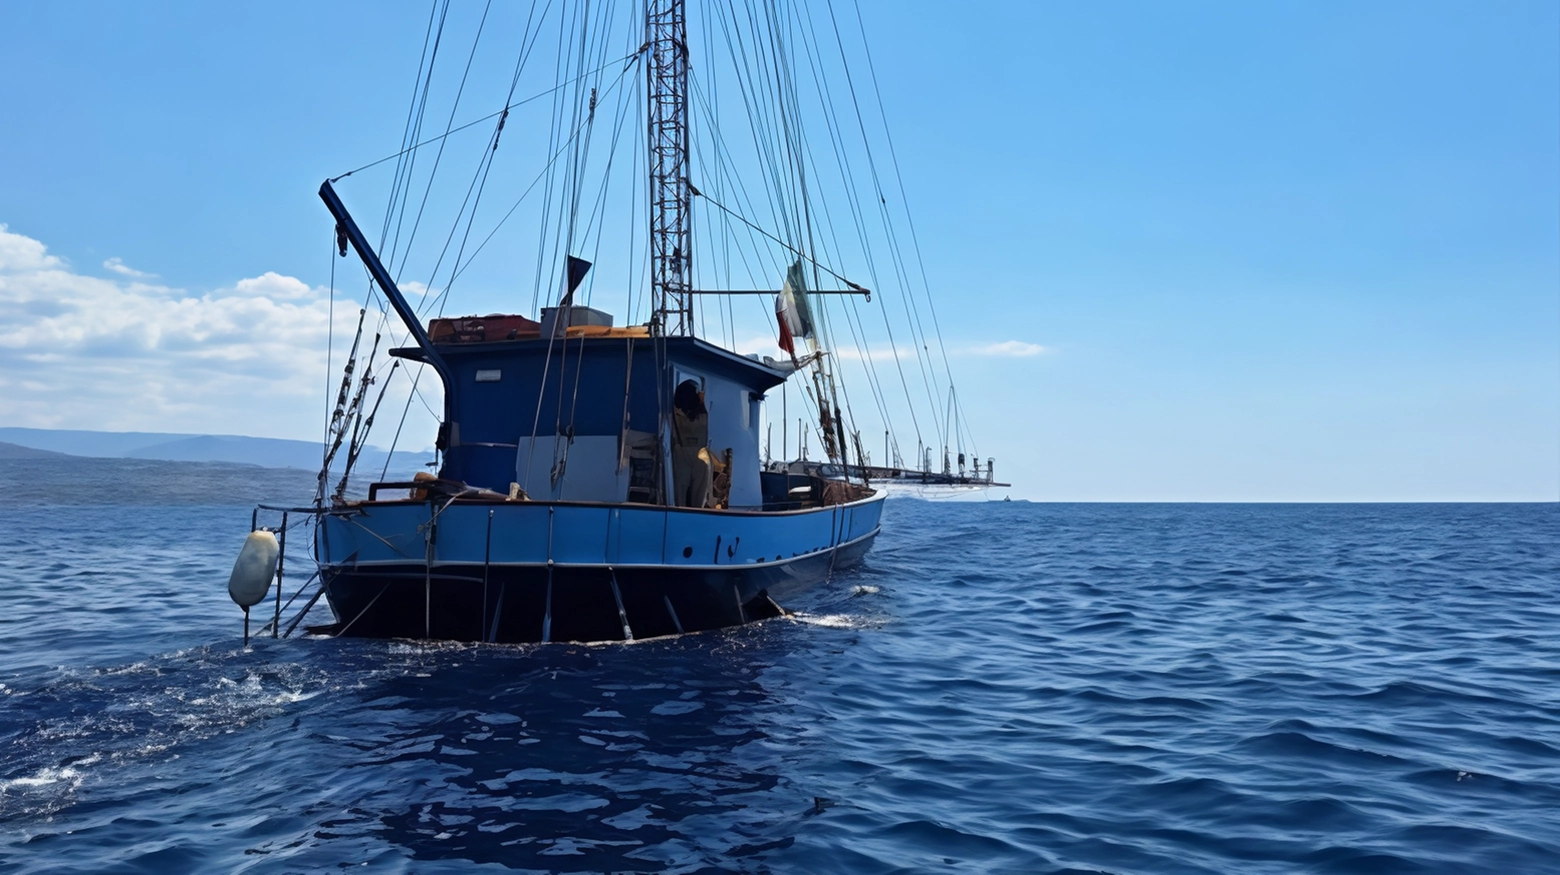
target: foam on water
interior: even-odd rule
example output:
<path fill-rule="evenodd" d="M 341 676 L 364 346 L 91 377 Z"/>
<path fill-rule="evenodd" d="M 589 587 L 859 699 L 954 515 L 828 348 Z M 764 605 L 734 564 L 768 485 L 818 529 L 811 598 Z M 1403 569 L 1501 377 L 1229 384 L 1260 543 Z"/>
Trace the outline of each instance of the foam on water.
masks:
<path fill-rule="evenodd" d="M 870 627 L 874 622 L 861 617 L 838 613 L 817 615 L 804 612 L 795 612 L 788 618 L 797 623 L 830 628 L 843 629 L 860 629 Z"/>
<path fill-rule="evenodd" d="M 79 782 L 81 774 L 78 769 L 71 767 L 46 767 L 33 775 L 4 780 L 0 780 L 0 794 L 15 790 L 23 790 L 42 787 L 62 783 L 69 784 L 72 790 Z M 101 759 L 94 756 L 80 762 L 84 766 Z"/>
<path fill-rule="evenodd" d="M 740 629 L 617 645 L 510 646 L 258 638 L 246 650 L 224 585 L 249 515 L 243 505 L 42 503 L 0 509 L 0 585 L 7 607 L 0 621 L 0 869 L 8 871 L 289 872 L 358 867 L 370 871 L 945 872 L 1542 872 L 1560 858 L 1560 606 L 1556 506 L 1079 506 L 890 502 L 886 531 L 866 566 L 787 606 L 797 615 Z M 48 494 L 32 469 L 18 494 Z"/>

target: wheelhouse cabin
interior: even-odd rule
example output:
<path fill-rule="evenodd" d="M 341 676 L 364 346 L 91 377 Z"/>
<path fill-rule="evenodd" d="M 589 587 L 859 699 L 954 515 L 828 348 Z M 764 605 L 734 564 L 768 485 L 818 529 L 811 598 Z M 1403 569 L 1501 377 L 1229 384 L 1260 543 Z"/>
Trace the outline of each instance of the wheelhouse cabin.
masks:
<path fill-rule="evenodd" d="M 764 393 L 784 382 L 791 368 L 745 357 L 691 336 L 651 337 L 647 326 L 611 327 L 610 316 L 587 308 L 573 307 L 564 330 L 554 329 L 559 313 L 544 310 L 542 323 L 510 315 L 434 320 L 428 335 L 445 366 L 446 418 L 437 443 L 444 459 L 439 478 L 507 494 L 517 489 L 531 500 L 666 504 L 673 493 L 672 403 L 676 386 L 691 380 L 699 388 L 708 419 L 708 447 L 715 469 L 729 472 L 724 482 L 717 479 L 717 506 L 738 510 L 795 508 L 788 475 L 762 475 L 759 430 Z M 415 361 L 429 360 L 421 347 L 394 349 L 392 355 Z"/>

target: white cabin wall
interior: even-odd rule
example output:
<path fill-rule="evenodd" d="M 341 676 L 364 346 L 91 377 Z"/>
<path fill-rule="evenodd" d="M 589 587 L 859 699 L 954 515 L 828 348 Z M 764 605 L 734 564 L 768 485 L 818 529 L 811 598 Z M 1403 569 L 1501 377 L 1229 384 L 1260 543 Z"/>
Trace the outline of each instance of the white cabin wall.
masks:
<path fill-rule="evenodd" d="M 567 449 L 567 458 L 562 479 L 554 486 L 551 475 L 559 453 L 564 452 L 563 440 L 552 435 L 537 437 L 533 451 L 531 437 L 520 437 L 517 455 L 516 480 L 533 500 L 543 500 L 621 502 L 626 500 L 630 476 L 629 468 L 618 466 L 620 444 L 617 436 L 576 436 Z"/>
<path fill-rule="evenodd" d="M 679 368 L 679 380 L 682 373 L 702 379 L 705 393 L 704 401 L 709 414 L 709 449 L 717 458 L 728 446 L 732 451 L 732 477 L 729 503 L 733 507 L 762 505 L 762 495 L 759 473 L 760 460 L 759 419 L 750 400 L 748 388 L 732 381 Z"/>

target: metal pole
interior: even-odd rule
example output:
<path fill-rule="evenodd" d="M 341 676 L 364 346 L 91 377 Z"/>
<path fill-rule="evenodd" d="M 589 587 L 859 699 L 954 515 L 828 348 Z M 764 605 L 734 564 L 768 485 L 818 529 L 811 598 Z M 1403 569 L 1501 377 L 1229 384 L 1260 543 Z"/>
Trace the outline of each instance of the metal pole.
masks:
<path fill-rule="evenodd" d="M 488 632 L 487 640 L 490 644 L 496 641 L 496 635 L 504 604 L 505 595 L 507 590 L 507 580 L 501 582 L 500 594 L 495 607 L 494 617 Z"/>
<path fill-rule="evenodd" d="M 450 413 L 455 410 L 453 391 L 458 384 L 453 381 L 450 368 L 430 340 L 414 308 L 408 303 L 334 190 L 328 179 L 321 186 L 319 194 L 338 223 L 338 231 L 344 233 L 420 349 L 424 358 L 441 377 L 446 391 L 446 421 L 451 419 Z"/>
<path fill-rule="evenodd" d="M 553 520 L 555 508 L 549 507 L 547 554 L 547 583 L 545 609 L 542 631 L 542 642 L 551 642 L 552 608 L 553 572 L 554 562 L 552 556 L 553 526 Z"/>
<path fill-rule="evenodd" d="M 323 578 L 319 587 L 311 598 L 302 609 L 289 624 L 289 628 L 284 632 L 282 637 L 286 638 L 289 637 L 309 611 L 324 593 L 325 589 Z"/>
<path fill-rule="evenodd" d="M 434 555 L 438 514 L 433 509 L 433 502 L 429 500 L 430 518 L 428 532 L 426 540 L 425 561 L 425 639 L 431 639 L 431 566 Z"/>
<path fill-rule="evenodd" d="M 546 643 L 551 641 L 553 578 L 553 567 L 550 559 L 547 568 L 547 577 L 544 618 L 542 630 L 542 642 Z"/>
<path fill-rule="evenodd" d="M 490 508 L 488 515 L 485 550 L 483 584 L 482 616 L 479 628 L 479 636 L 487 627 L 486 613 L 489 587 L 489 573 L 491 558 L 491 532 L 494 510 Z"/>
<path fill-rule="evenodd" d="M 667 594 L 663 594 L 663 602 L 667 610 L 678 633 L 681 634 L 685 632 L 677 614 Z"/>
<path fill-rule="evenodd" d="M 832 530 L 831 541 L 829 571 L 825 581 L 832 581 L 834 570 L 838 555 L 839 544 L 842 540 L 840 529 L 841 516 L 840 505 L 834 505 L 834 516 L 831 525 Z"/>
<path fill-rule="evenodd" d="M 646 60 L 648 116 L 650 234 L 648 239 L 653 303 L 652 331 L 664 335 L 693 333 L 690 232 L 692 214 L 689 175 L 689 130 L 687 104 L 688 76 L 688 54 L 684 0 L 651 0 L 646 9 Z"/>
<path fill-rule="evenodd" d="M 279 544 L 276 585 L 277 589 L 275 604 L 275 610 L 272 627 L 272 637 L 278 639 L 280 619 L 283 575 L 283 568 L 285 560 L 286 538 L 287 533 L 288 513 L 284 511 L 282 517 L 282 523 Z"/>
<path fill-rule="evenodd" d="M 609 579 L 625 641 L 633 641 L 634 637 L 626 615 L 618 584 L 615 578 L 615 572 L 609 567 Z"/>

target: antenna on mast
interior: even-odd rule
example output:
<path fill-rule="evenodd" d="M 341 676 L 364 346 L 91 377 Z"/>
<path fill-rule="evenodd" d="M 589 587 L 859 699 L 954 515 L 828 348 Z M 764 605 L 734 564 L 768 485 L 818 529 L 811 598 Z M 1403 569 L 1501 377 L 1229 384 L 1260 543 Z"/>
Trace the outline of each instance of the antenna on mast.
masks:
<path fill-rule="evenodd" d="M 647 46 L 650 239 L 651 276 L 654 305 L 651 332 L 664 335 L 693 334 L 690 233 L 692 189 L 689 178 L 689 137 L 687 104 L 688 54 L 684 0 L 646 0 L 646 42 Z"/>

